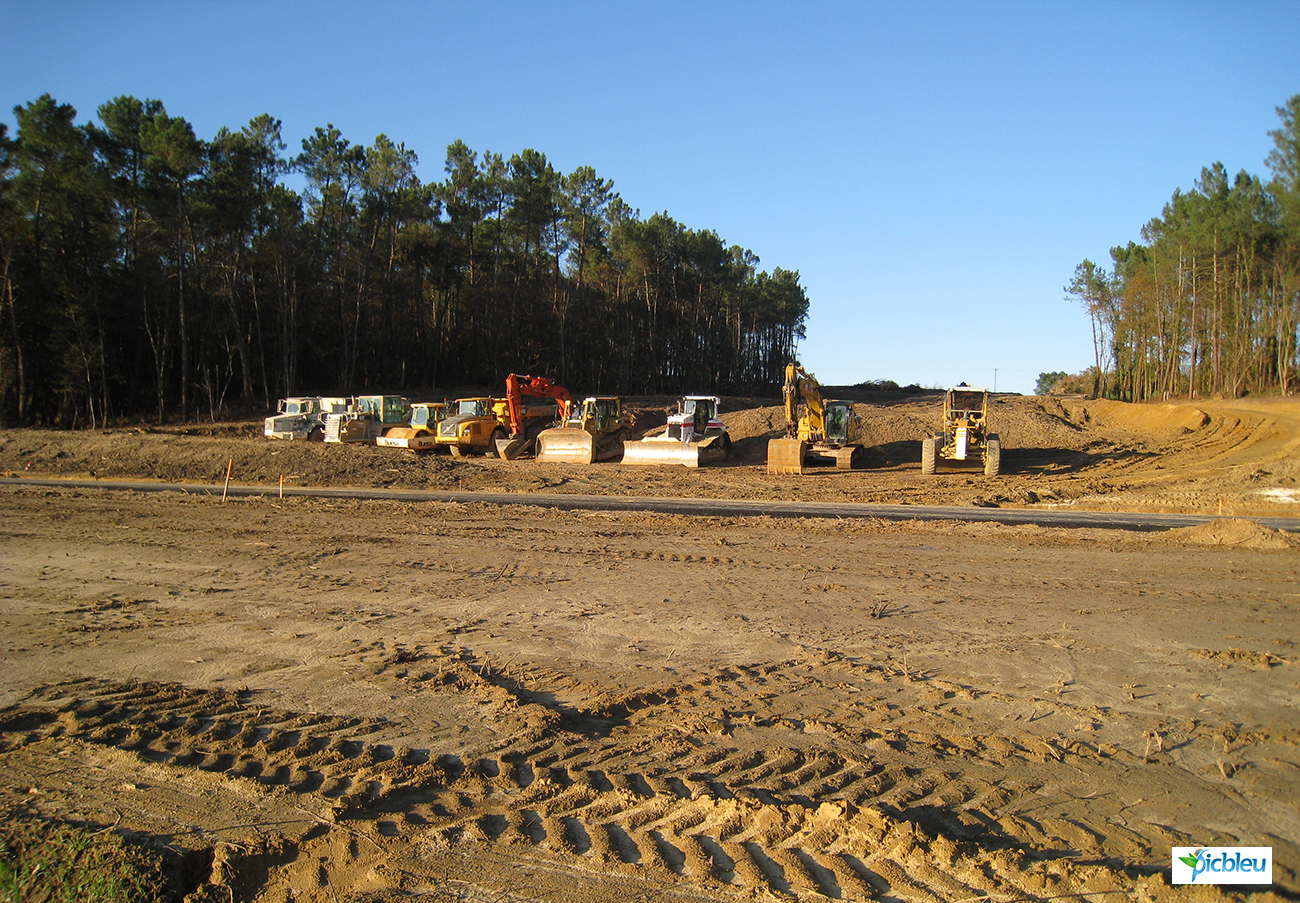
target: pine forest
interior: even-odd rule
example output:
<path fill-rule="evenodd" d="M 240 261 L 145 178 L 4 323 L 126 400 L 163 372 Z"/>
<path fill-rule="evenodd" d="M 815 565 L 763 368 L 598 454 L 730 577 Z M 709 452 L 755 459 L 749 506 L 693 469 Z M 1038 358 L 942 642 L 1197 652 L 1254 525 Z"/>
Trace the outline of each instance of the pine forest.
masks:
<path fill-rule="evenodd" d="M 661 212 L 643 219 L 589 166 L 561 173 L 539 152 L 479 153 L 457 141 L 447 148 L 444 181 L 424 184 L 416 175 L 417 153 L 381 134 L 368 147 L 352 143 L 331 125 L 319 128 L 290 156 L 278 122 L 267 114 L 204 141 L 159 101 L 119 97 L 99 107 L 95 123 L 77 124 L 77 110 L 46 95 L 15 110 L 16 133 L 0 123 L 0 424 L 90 427 L 133 416 L 160 422 L 218 418 L 235 403 L 254 410 L 286 395 L 393 392 L 438 399 L 440 386 L 497 386 L 510 371 L 548 376 L 578 392 L 776 394 L 809 310 L 797 271 L 758 269 L 759 257 L 706 229 L 692 230 Z"/>
<path fill-rule="evenodd" d="M 1084 259 L 1066 287 L 1067 297 L 1082 304 L 1091 318 L 1095 360 L 1090 372 L 1089 392 L 1127 401 L 1196 396 L 1292 393 L 1300 376 L 1297 335 L 1300 324 L 1300 94 L 1276 110 L 1282 125 L 1269 133 L 1274 145 L 1266 160 L 1273 178 L 1267 182 L 1242 170 L 1231 178 L 1220 162 L 1204 168 L 1191 191 L 1176 191 L 1161 213 L 1141 228 L 1142 241 L 1111 249 L 1112 270 Z"/>

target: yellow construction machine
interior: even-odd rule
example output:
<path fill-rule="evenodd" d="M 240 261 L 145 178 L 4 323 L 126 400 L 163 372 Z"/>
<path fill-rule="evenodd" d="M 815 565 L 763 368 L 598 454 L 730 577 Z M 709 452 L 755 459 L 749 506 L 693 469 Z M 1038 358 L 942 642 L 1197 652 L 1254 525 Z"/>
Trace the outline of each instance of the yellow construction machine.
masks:
<path fill-rule="evenodd" d="M 724 422 L 719 417 L 720 399 L 716 396 L 686 396 L 678 401 L 678 411 L 668 417 L 667 423 L 661 432 L 643 437 L 640 441 L 624 443 L 623 464 L 644 465 L 667 464 L 697 468 L 706 463 L 724 460 L 732 456 L 732 444 Z"/>
<path fill-rule="evenodd" d="M 934 474 L 940 466 L 982 465 L 985 476 L 998 476 L 1000 469 L 1001 447 L 999 435 L 987 432 L 989 393 L 987 389 L 971 387 L 963 383 L 949 389 L 945 396 L 943 412 L 943 431 L 923 438 L 921 470 L 923 474 Z"/>
<path fill-rule="evenodd" d="M 358 396 L 351 400 L 344 411 L 325 415 L 324 431 L 324 442 L 330 442 L 375 444 L 376 440 L 396 428 L 404 427 L 409 423 L 410 406 L 406 398 L 394 395 L 378 395 L 374 396 Z"/>
<path fill-rule="evenodd" d="M 580 405 L 574 405 L 567 419 L 561 425 L 541 431 L 536 437 L 536 457 L 537 461 L 588 464 L 620 457 L 633 424 L 632 418 L 623 410 L 621 398 L 610 396 L 586 397 Z"/>
<path fill-rule="evenodd" d="M 419 453 L 426 453 L 435 450 L 438 445 L 436 434 L 438 424 L 445 418 L 448 405 L 444 402 L 436 403 L 417 403 L 412 405 L 409 426 L 393 428 L 375 440 L 377 446 L 384 447 L 404 448 Z"/>
<path fill-rule="evenodd" d="M 787 438 L 769 440 L 766 472 L 770 474 L 803 474 L 805 466 L 834 464 L 838 469 L 857 469 L 862 466 L 865 450 L 862 444 L 862 426 L 849 401 L 823 399 L 819 385 L 813 376 L 795 362 L 786 366 L 784 392 Z"/>
<path fill-rule="evenodd" d="M 470 397 L 457 399 L 437 428 L 436 443 L 447 446 L 452 456 L 459 458 L 472 453 L 496 454 L 495 441 L 509 436 L 509 417 L 507 401 L 502 398 L 488 397 Z"/>

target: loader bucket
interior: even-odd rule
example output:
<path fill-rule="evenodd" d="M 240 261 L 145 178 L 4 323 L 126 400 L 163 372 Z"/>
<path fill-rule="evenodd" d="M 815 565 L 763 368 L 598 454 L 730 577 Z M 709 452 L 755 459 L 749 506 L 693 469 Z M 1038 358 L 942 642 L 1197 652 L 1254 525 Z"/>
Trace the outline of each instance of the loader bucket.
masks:
<path fill-rule="evenodd" d="M 636 465 L 680 465 L 690 468 L 698 468 L 701 464 L 701 443 L 684 443 L 674 440 L 655 440 L 651 439 L 624 443 L 622 463 Z"/>
<path fill-rule="evenodd" d="M 592 464 L 596 460 L 595 447 L 592 434 L 584 430 L 575 428 L 557 427 L 545 430 L 538 434 L 536 441 L 536 460 L 546 463 L 558 462 L 565 463 Z"/>
<path fill-rule="evenodd" d="M 807 448 L 807 443 L 797 439 L 787 439 L 771 439 L 768 445 L 767 470 L 768 474 L 802 474 Z"/>

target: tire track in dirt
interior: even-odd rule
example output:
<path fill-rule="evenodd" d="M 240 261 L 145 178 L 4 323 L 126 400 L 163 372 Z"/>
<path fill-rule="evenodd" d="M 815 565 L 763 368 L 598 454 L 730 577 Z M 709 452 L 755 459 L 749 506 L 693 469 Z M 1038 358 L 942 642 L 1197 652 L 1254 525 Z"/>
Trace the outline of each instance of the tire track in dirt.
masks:
<path fill-rule="evenodd" d="M 1035 820 L 1032 807 L 1043 791 L 1042 783 L 969 780 L 942 766 L 944 755 L 961 755 L 968 775 L 972 758 L 990 762 L 1035 754 L 1024 745 L 968 741 L 963 747 L 922 731 L 891 731 L 875 738 L 874 748 L 909 753 L 901 762 L 875 756 L 869 739 L 861 756 L 846 756 L 813 747 L 739 748 L 684 730 L 663 741 L 655 731 L 610 732 L 607 723 L 652 713 L 670 700 L 654 696 L 627 697 L 595 711 L 565 714 L 561 730 L 550 724 L 479 754 L 410 748 L 387 741 L 410 730 L 378 718 L 347 718 L 255 708 L 249 693 L 191 690 L 180 686 L 88 680 L 49 688 L 34 705 L 7 713 L 0 721 L 0 752 L 47 738 L 72 739 L 124 749 L 158 765 L 216 773 L 281 792 L 312 795 L 333 808 L 336 818 L 443 851 L 503 845 L 528 855 L 574 862 L 576 867 L 636 874 L 655 872 L 664 880 L 795 900 L 859 898 L 888 893 L 911 899 L 942 901 L 993 893 L 1022 894 L 1042 892 L 1041 872 L 1050 871 L 1061 886 L 1130 886 L 1134 869 L 1101 862 L 1100 838 L 1080 826 L 1057 819 Z M 719 674 L 718 683 L 771 680 L 783 670 L 776 665 Z M 477 672 L 460 665 L 456 679 L 473 691 Z M 1044 761 L 1075 754 L 1064 745 L 1039 752 Z M 1134 834 L 1128 845 L 1132 853 L 1150 852 L 1146 840 Z"/>

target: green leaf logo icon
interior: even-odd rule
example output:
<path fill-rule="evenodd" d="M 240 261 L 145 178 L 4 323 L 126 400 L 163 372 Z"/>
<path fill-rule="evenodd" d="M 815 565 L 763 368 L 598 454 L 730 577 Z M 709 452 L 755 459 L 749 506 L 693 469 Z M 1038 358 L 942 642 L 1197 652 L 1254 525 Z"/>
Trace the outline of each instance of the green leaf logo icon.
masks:
<path fill-rule="evenodd" d="M 1180 856 L 1179 860 L 1188 866 L 1194 869 L 1198 863 L 1198 857 L 1195 855 L 1191 855 L 1187 856 Z"/>

